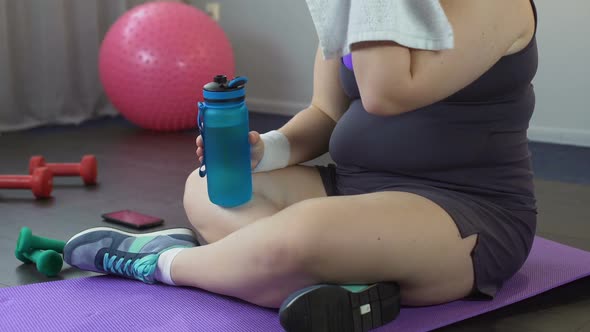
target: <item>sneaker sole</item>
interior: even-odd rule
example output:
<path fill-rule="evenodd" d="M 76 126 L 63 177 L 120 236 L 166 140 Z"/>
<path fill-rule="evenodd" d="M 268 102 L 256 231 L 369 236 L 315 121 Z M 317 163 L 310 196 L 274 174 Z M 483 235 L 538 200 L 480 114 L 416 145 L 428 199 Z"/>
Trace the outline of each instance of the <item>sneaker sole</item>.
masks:
<path fill-rule="evenodd" d="M 91 228 L 81 232 L 77 234 L 68 241 L 68 243 L 73 240 L 88 233 L 96 231 L 111 231 L 126 235 L 135 237 L 140 236 L 152 236 L 167 235 L 178 234 L 191 236 L 196 238 L 195 233 L 191 230 L 187 228 L 177 228 L 169 229 L 147 233 L 131 233 L 119 230 L 119 229 L 107 227 L 94 227 L 96 228 Z"/>
<path fill-rule="evenodd" d="M 379 283 L 374 286 L 358 293 L 351 292 L 339 286 L 324 286 L 313 289 L 292 300 L 280 314 L 280 322 L 287 332 L 366 332 L 384 325 L 396 319 L 400 311 L 400 290 L 398 285 L 394 283 Z"/>

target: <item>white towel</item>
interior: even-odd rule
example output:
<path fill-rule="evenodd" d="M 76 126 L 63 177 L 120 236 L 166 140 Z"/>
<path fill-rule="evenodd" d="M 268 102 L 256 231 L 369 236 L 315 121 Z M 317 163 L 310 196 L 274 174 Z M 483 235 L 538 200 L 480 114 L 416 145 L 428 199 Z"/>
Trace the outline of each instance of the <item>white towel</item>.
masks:
<path fill-rule="evenodd" d="M 428 50 L 440 50 L 453 48 L 454 44 L 453 29 L 443 9 L 438 0 L 306 0 L 315 25 L 323 54 L 325 58 L 341 57 L 350 53 L 350 46 L 355 43 L 366 41 L 393 41 L 408 48 Z"/>

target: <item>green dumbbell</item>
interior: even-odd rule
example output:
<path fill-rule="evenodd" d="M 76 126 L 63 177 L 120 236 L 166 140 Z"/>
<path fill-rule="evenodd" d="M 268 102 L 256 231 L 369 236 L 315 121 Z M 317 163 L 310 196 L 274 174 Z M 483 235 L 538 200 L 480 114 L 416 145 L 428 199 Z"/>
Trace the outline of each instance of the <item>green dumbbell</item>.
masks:
<path fill-rule="evenodd" d="M 20 232 L 19 237 L 17 241 L 16 251 L 22 253 L 31 251 L 36 250 L 53 250 L 59 253 L 63 253 L 63 250 L 65 246 L 65 242 L 63 241 L 41 237 L 33 235 L 31 229 L 27 227 L 23 227 Z"/>
<path fill-rule="evenodd" d="M 36 263 L 38 271 L 48 276 L 55 276 L 61 269 L 63 265 L 63 259 L 59 253 L 62 253 L 66 243 L 63 241 L 46 238 L 33 235 L 31 229 L 27 227 L 23 227 L 20 232 L 15 251 L 16 258 L 27 264 Z"/>
<path fill-rule="evenodd" d="M 60 254 L 53 250 L 35 250 L 31 252 L 22 253 L 21 257 L 25 258 L 26 261 L 20 260 L 26 263 L 35 263 L 37 270 L 48 277 L 53 277 L 57 275 L 61 270 L 63 266 L 63 259 Z"/>

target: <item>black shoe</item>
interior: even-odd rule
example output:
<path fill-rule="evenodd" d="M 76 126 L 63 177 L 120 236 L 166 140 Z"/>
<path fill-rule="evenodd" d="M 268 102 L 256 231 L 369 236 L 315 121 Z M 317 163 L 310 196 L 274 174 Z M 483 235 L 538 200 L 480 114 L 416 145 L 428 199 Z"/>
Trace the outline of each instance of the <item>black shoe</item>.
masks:
<path fill-rule="evenodd" d="M 378 283 L 371 285 L 348 286 L 330 285 L 319 285 L 306 288 L 294 293 L 285 300 L 281 306 L 279 314 L 281 324 L 287 332 L 365 332 L 387 324 L 396 319 L 400 311 L 400 287 L 395 283 Z"/>

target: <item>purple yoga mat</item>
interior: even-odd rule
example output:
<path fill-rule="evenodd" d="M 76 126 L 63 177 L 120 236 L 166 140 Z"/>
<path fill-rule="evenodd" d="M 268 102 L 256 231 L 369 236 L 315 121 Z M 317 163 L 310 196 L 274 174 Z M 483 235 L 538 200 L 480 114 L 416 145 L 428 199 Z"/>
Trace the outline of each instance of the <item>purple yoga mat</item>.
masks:
<path fill-rule="evenodd" d="M 282 331 L 276 311 L 263 309 L 243 302 L 194 289 L 178 288 L 160 285 L 145 285 L 140 282 L 102 276 L 79 279 L 59 281 L 0 289 L 0 332 L 17 331 L 177 331 L 221 331 Z M 506 283 L 495 300 L 482 302 L 459 301 L 444 305 L 421 308 L 404 308 L 396 321 L 376 331 L 428 331 L 487 312 L 497 309 L 586 276 L 590 275 L 590 253 L 569 247 L 538 237 L 535 241 L 530 257 L 519 273 Z"/>

